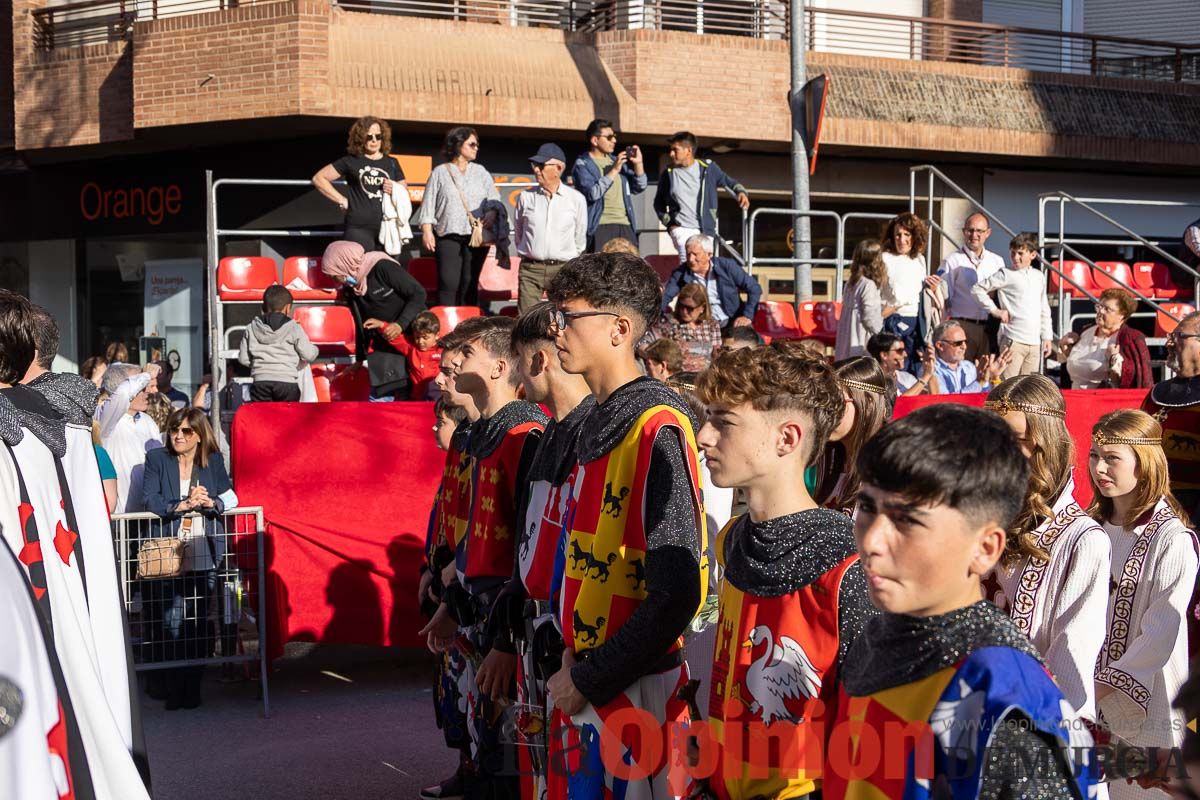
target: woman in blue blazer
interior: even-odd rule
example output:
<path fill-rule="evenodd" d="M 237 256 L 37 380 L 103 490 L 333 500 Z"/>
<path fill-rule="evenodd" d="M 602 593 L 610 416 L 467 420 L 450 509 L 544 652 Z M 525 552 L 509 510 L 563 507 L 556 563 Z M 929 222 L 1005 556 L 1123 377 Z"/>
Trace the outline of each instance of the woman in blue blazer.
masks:
<path fill-rule="evenodd" d="M 223 512 L 237 503 L 216 439 L 203 411 L 189 407 L 172 413 L 165 428 L 166 447 L 147 453 L 143 489 L 145 508 L 160 517 L 164 524 L 152 526 L 151 537 L 179 537 L 188 542 L 179 576 L 144 581 L 143 595 L 154 624 L 155 660 L 205 659 L 212 654 L 213 637 L 208 624 L 209 599 L 226 552 Z M 168 710 L 197 707 L 201 701 L 200 689 L 204 666 L 190 666 L 162 671 L 162 690 Z"/>

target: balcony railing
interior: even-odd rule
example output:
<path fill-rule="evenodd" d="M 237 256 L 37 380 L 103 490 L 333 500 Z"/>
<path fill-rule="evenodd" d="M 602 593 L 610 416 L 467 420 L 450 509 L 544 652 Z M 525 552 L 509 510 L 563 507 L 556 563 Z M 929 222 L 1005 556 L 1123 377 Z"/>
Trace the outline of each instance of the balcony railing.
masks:
<path fill-rule="evenodd" d="M 805 15 L 809 46 L 814 51 L 916 60 L 961 63 L 1061 73 L 1180 82 L 1200 82 L 1200 47 L 1169 42 L 1008 27 L 980 23 L 829 9 L 808 8 Z M 520 27 L 544 27 L 586 32 L 650 29 L 785 40 L 789 35 L 789 0 L 329 0 L 347 10 Z M 35 43 L 43 49 L 127 38 L 135 21 L 220 9 L 268 0 L 86 0 L 34 11 Z"/>

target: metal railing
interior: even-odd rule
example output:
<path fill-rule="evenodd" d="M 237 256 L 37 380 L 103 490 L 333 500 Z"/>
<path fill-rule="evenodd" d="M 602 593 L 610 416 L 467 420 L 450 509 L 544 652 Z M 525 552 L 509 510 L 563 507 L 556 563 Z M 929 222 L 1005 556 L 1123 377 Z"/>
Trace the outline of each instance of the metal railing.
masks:
<path fill-rule="evenodd" d="M 1062 73 L 1180 82 L 1200 82 L 1200 48 L 1192 44 L 1005 26 L 974 22 L 808 7 L 805 12 L 809 46 L 813 51 L 916 60 L 962 63 Z M 331 4 L 354 11 L 519 27 L 540 27 L 586 32 L 647 29 L 785 40 L 789 37 L 789 0 L 330 0 Z M 280 0 L 83 0 L 33 11 L 35 46 L 46 49 L 131 38 L 135 22 Z"/>
<path fill-rule="evenodd" d="M 162 575 L 163 560 L 140 557 L 141 548 L 147 542 L 179 537 L 167 528 L 173 524 L 150 512 L 116 514 L 112 516 L 113 543 L 129 625 L 135 669 L 141 671 L 258 662 L 264 716 L 269 716 L 264 529 L 262 507 L 243 507 L 225 510 L 219 522 L 197 515 L 190 518 L 197 535 L 187 540 L 174 574 Z"/>
<path fill-rule="evenodd" d="M 278 2 L 283 0 L 84 0 L 32 10 L 34 46 L 40 49 L 49 49 L 97 44 L 132 39 L 134 24 L 162 18 L 189 15 L 253 5 Z"/>

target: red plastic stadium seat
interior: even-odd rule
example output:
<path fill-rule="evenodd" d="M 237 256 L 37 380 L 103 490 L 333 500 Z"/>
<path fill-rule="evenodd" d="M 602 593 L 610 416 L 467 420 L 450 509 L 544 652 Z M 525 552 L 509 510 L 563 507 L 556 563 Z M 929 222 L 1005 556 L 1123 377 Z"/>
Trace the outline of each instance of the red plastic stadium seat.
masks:
<path fill-rule="evenodd" d="M 645 260 L 655 271 L 658 275 L 661 281 L 665 282 L 674 270 L 680 266 L 680 261 L 677 253 L 644 256 Z"/>
<path fill-rule="evenodd" d="M 509 268 L 503 268 L 495 257 L 493 249 L 489 254 L 483 265 L 479 281 L 479 298 L 481 302 L 500 301 L 512 300 L 517 298 L 518 276 L 520 257 L 514 255 L 509 257 Z"/>
<path fill-rule="evenodd" d="M 1130 287 L 1135 285 L 1129 265 L 1125 262 L 1105 261 L 1098 261 L 1096 265 L 1096 269 L 1093 273 L 1093 283 L 1098 291 L 1103 291 L 1110 288 L 1117 288 L 1128 292 Z"/>
<path fill-rule="evenodd" d="M 815 304 L 814 315 L 816 326 L 814 337 L 828 345 L 833 345 L 836 341 L 838 322 L 840 318 L 841 308 L 841 302 L 824 301 Z"/>
<path fill-rule="evenodd" d="M 773 339 L 796 339 L 806 335 L 801 329 L 792 304 L 778 301 L 763 301 L 758 304 L 753 326 L 755 330 L 765 337 Z"/>
<path fill-rule="evenodd" d="M 240 257 L 221 258 L 218 267 L 218 291 L 220 300 L 227 302 L 262 301 L 264 289 L 274 284 L 280 283 L 276 263 L 272 258 L 262 256 Z"/>
<path fill-rule="evenodd" d="M 311 367 L 317 394 L 318 402 L 368 401 L 370 392 L 369 375 L 365 369 L 352 369 L 351 365 L 329 364 L 318 364 Z"/>
<path fill-rule="evenodd" d="M 321 259 L 310 257 L 288 257 L 283 263 L 283 284 L 297 301 L 331 301 L 335 299 L 339 285 L 333 278 L 321 272 Z"/>
<path fill-rule="evenodd" d="M 313 344 L 317 346 L 323 356 L 335 357 L 355 354 L 356 332 L 353 317 L 349 309 L 343 306 L 304 306 L 296 309 L 294 317 L 304 330 Z"/>
<path fill-rule="evenodd" d="M 410 275 L 415 278 L 428 293 L 433 293 L 437 291 L 438 281 L 436 262 L 435 257 L 418 257 L 410 260 L 407 266 Z"/>
<path fill-rule="evenodd" d="M 435 306 L 429 310 L 439 319 L 440 327 L 439 336 L 444 336 L 452 331 L 462 320 L 482 315 L 482 309 L 472 306 Z"/>
<path fill-rule="evenodd" d="M 816 338 L 817 334 L 818 326 L 816 319 L 816 304 L 813 302 L 801 302 L 797 316 L 797 320 L 800 333 L 800 338 Z"/>
<path fill-rule="evenodd" d="M 1062 262 L 1054 261 L 1052 265 L 1061 270 L 1076 284 L 1083 288 L 1095 293 L 1095 288 L 1092 279 L 1090 266 L 1084 261 L 1066 261 Z M 1049 294 L 1057 295 L 1060 285 L 1068 296 L 1075 297 L 1087 297 L 1085 294 L 1070 284 L 1062 280 L 1057 272 L 1051 271 L 1049 278 Z"/>
<path fill-rule="evenodd" d="M 502 306 L 497 313 L 500 316 L 506 316 L 514 319 L 519 317 L 519 310 L 517 305 L 513 304 Z"/>
<path fill-rule="evenodd" d="M 1181 319 L 1196 310 L 1193 306 L 1185 303 L 1162 303 L 1161 310 L 1156 313 L 1155 336 L 1161 338 L 1174 331 Z M 1173 318 L 1163 311 L 1174 314 Z"/>
<path fill-rule="evenodd" d="M 1133 265 L 1133 272 L 1135 284 L 1143 293 L 1150 297 L 1162 299 L 1171 299 L 1190 298 L 1194 294 L 1192 286 L 1180 286 L 1175 283 L 1166 264 L 1159 262 L 1138 262 Z"/>

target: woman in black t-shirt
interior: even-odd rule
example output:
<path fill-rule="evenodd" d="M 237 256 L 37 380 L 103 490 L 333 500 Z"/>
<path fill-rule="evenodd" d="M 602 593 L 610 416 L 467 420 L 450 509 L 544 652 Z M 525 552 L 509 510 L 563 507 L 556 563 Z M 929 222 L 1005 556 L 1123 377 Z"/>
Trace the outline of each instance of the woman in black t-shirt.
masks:
<path fill-rule="evenodd" d="M 397 160 L 391 157 L 391 129 L 387 122 L 374 116 L 366 116 L 357 120 L 350 128 L 347 146 L 347 155 L 323 167 L 312 179 L 312 183 L 322 195 L 339 205 L 345 212 L 344 240 L 357 242 L 367 251 L 384 250 L 378 238 L 383 218 L 382 198 L 393 191 L 393 183 L 405 185 L 405 176 Z M 344 195 L 331 183 L 339 178 L 345 180 L 348 196 Z"/>

